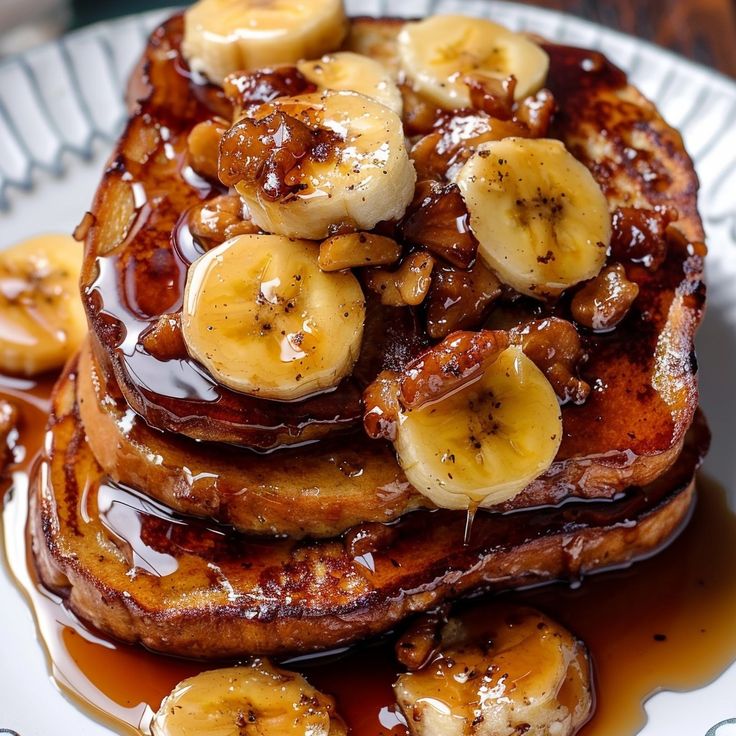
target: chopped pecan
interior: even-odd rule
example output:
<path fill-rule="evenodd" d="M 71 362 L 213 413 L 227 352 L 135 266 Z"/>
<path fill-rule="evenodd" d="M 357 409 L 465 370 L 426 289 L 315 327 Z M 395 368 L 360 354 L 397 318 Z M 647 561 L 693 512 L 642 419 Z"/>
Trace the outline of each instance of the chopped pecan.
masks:
<path fill-rule="evenodd" d="M 442 114 L 439 118 L 439 122 L 432 131 L 415 143 L 410 153 L 419 178 L 435 179 L 439 181 L 451 180 L 453 175 L 479 146 L 485 142 L 501 140 L 506 137 L 531 137 L 529 126 L 517 120 L 502 120 L 477 111 L 463 111 L 452 115 Z"/>
<path fill-rule="evenodd" d="M 204 202 L 190 210 L 188 217 L 189 230 L 205 248 L 209 249 L 237 235 L 260 232 L 258 228 L 249 220 L 243 218 L 243 203 L 238 195 L 220 195 Z"/>
<path fill-rule="evenodd" d="M 669 224 L 677 219 L 677 211 L 671 207 L 659 207 L 652 209 L 621 207 L 614 211 L 612 218 L 611 256 L 618 261 L 627 261 L 640 264 L 654 271 L 666 260 L 667 250 L 666 230 Z"/>
<path fill-rule="evenodd" d="M 471 106 L 475 109 L 483 111 L 492 117 L 502 120 L 508 120 L 512 118 L 514 103 L 514 95 L 517 84 L 516 78 L 512 75 L 503 79 L 499 79 L 485 76 L 473 75 L 468 75 L 464 81 L 469 86 Z"/>
<path fill-rule="evenodd" d="M 425 251 L 418 251 L 404 259 L 398 269 L 393 272 L 378 268 L 369 270 L 366 275 L 366 285 L 370 290 L 379 295 L 382 303 L 388 306 L 416 306 L 424 300 L 429 290 L 431 282 L 431 275 L 435 262 L 431 255 Z"/>
<path fill-rule="evenodd" d="M 393 442 L 396 438 L 397 424 L 401 408 L 398 401 L 399 389 L 399 372 L 391 370 L 387 370 L 379 373 L 375 380 L 365 388 L 363 396 L 364 413 L 363 418 L 364 427 L 367 435 L 373 439 L 386 439 Z"/>
<path fill-rule="evenodd" d="M 225 95 L 233 104 L 236 114 L 236 118 L 241 116 L 243 112 L 252 107 L 271 102 L 280 97 L 289 97 L 316 91 L 316 86 L 310 82 L 300 73 L 296 67 L 281 67 L 277 69 L 266 69 L 251 71 L 241 71 L 231 74 L 224 79 L 223 88 Z"/>
<path fill-rule="evenodd" d="M 438 107 L 420 95 L 407 84 L 401 84 L 400 89 L 403 100 L 403 122 L 407 136 L 412 136 L 425 134 L 432 130 L 438 118 L 439 112 Z"/>
<path fill-rule="evenodd" d="M 304 188 L 300 177 L 300 162 L 307 157 L 317 161 L 327 161 L 335 148 L 336 134 L 324 128 L 311 128 L 303 122 L 281 111 L 276 111 L 259 120 L 249 117 L 243 118 L 224 134 L 220 147 L 218 172 L 220 180 L 227 186 L 242 183 L 259 187 L 264 196 L 274 202 Z"/>
<path fill-rule="evenodd" d="M 551 92 L 546 89 L 541 89 L 536 95 L 527 97 L 518 103 L 514 109 L 513 120 L 526 126 L 531 137 L 547 137 L 552 118 L 556 110 L 556 102 Z"/>
<path fill-rule="evenodd" d="M 400 402 L 406 408 L 416 408 L 450 393 L 478 377 L 487 365 L 493 362 L 509 344 L 509 337 L 507 332 L 483 330 L 479 332 L 454 332 L 437 345 L 430 348 L 406 366 L 400 378 Z"/>
<path fill-rule="evenodd" d="M 611 264 L 603 269 L 598 276 L 587 282 L 573 297 L 571 303 L 571 312 L 575 321 L 584 326 L 597 331 L 607 331 L 615 327 L 625 317 L 639 292 L 638 285 L 628 280 L 625 268 L 620 264 Z"/>
<path fill-rule="evenodd" d="M 367 266 L 390 265 L 397 261 L 401 254 L 401 246 L 391 238 L 367 232 L 355 232 L 335 235 L 322 242 L 319 249 L 318 264 L 323 271 L 334 271 Z"/>
<path fill-rule="evenodd" d="M 465 330 L 480 327 L 486 317 L 490 306 L 501 294 L 501 284 L 495 275 L 479 260 L 468 272 L 447 266 L 436 268 L 433 274 L 432 284 L 427 299 L 426 326 L 429 336 L 434 339 L 440 339 L 457 330 Z"/>
<path fill-rule="evenodd" d="M 187 357 L 187 349 L 184 341 L 181 324 L 181 313 L 176 313 L 161 316 L 156 323 L 143 334 L 141 340 L 142 345 L 147 352 L 160 360 L 169 360 Z"/>
<path fill-rule="evenodd" d="M 441 642 L 441 629 L 447 622 L 446 610 L 439 611 L 422 614 L 415 618 L 396 643 L 395 650 L 397 660 L 410 671 L 420 670 L 438 652 Z"/>
<path fill-rule="evenodd" d="M 218 119 L 213 119 L 201 122 L 194 126 L 188 136 L 187 140 L 189 164 L 196 173 L 208 179 L 217 180 L 218 176 L 218 161 L 220 140 L 229 126 L 225 121 Z"/>
<path fill-rule="evenodd" d="M 468 211 L 456 184 L 441 185 L 433 181 L 423 181 L 418 184 L 414 201 L 400 225 L 400 231 L 404 240 L 411 244 L 426 248 L 450 263 L 460 268 L 466 269 L 470 267 L 476 258 L 478 244 L 470 229 Z"/>
<path fill-rule="evenodd" d="M 543 371 L 555 390 L 558 397 L 563 403 L 569 401 L 580 404 L 586 400 L 590 392 L 590 386 L 577 375 L 578 366 L 586 356 L 578 333 L 574 325 L 569 321 L 554 317 L 543 319 L 531 320 L 511 329 L 509 333 L 512 342 L 521 346 L 525 354 Z"/>

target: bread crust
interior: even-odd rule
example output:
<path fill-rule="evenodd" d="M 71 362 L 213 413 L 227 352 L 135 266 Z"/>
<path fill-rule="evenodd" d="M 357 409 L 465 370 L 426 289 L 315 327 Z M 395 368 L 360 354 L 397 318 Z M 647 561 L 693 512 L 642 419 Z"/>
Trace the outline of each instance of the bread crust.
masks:
<path fill-rule="evenodd" d="M 704 307 L 703 253 L 689 244 L 702 239 L 702 226 L 697 213 L 697 179 L 679 135 L 664 122 L 655 109 L 602 55 L 547 45 L 552 61 L 549 83 L 560 105 L 554 131 L 591 170 L 614 208 L 621 205 L 652 208 L 663 204 L 676 205 L 680 216 L 674 227 L 684 240 L 670 244 L 665 262 L 656 271 L 634 266 L 628 270 L 639 286 L 639 296 L 625 322 L 608 335 L 583 334 L 589 359 L 581 371 L 593 390 L 584 404 L 563 406 L 564 439 L 554 465 L 501 510 L 558 502 L 567 497 L 612 497 L 630 485 L 647 484 L 668 468 L 678 454 L 698 403 L 693 340 Z M 175 288 L 169 297 L 158 285 L 167 278 L 181 285 L 187 264 L 176 258 L 171 243 L 183 210 L 214 192 L 187 184 L 181 162 L 188 128 L 226 103 L 214 88 L 191 88 L 187 79 L 170 71 L 177 60 L 180 19 L 175 17 L 155 32 L 129 90 L 133 113 L 95 199 L 95 224 L 89 231 L 82 285 L 93 334 L 93 350 L 105 382 L 119 386 L 125 402 L 153 428 L 201 440 L 251 445 L 262 450 L 283 443 L 303 443 L 359 429 L 362 415 L 359 387 L 351 378 L 334 393 L 286 405 L 237 395 L 218 386 L 189 360 L 159 361 L 133 345 L 136 330 L 144 330 L 163 312 L 177 308 Z M 277 513 L 261 514 L 254 497 L 202 488 L 202 495 L 184 499 L 160 479 L 160 469 L 142 461 L 128 467 L 100 451 L 108 473 L 189 513 L 215 517 L 246 531 L 322 535 L 339 533 L 356 518 L 339 513 L 316 519 L 306 510 L 303 524 L 289 523 Z M 395 37 L 402 22 L 396 19 L 355 19 L 347 46 L 392 65 L 396 63 Z M 406 308 L 400 330 L 385 343 L 369 346 L 375 357 L 401 364 L 423 347 L 412 324 L 417 316 Z M 355 451 L 370 459 L 377 481 L 405 482 L 388 447 L 371 448 L 356 439 Z M 365 519 L 394 518 L 426 502 L 404 486 L 399 494 L 366 513 Z M 240 473 L 242 467 L 255 468 L 260 463 L 243 451 L 242 462 L 227 460 L 239 491 L 259 484 L 258 473 Z M 122 296 L 129 293 L 131 273 L 153 284 L 151 302 L 121 305 Z M 602 84 L 586 85 L 580 77 L 582 53 L 602 67 Z M 131 181 L 144 185 L 149 203 L 136 210 Z M 345 498 L 367 489 L 363 482 L 345 478 Z M 189 394 L 179 394 L 180 381 L 193 380 Z M 165 143 L 177 152 L 173 158 L 161 154 Z M 365 334 L 383 334 L 380 323 Z M 167 142 L 158 132 L 166 126 Z M 298 482 L 285 497 L 293 498 Z M 388 323 L 400 321 L 393 313 Z"/>
<path fill-rule="evenodd" d="M 32 480 L 31 523 L 34 554 L 43 583 L 66 597 L 70 609 L 102 631 L 124 641 L 141 643 L 154 651 L 205 658 L 312 651 L 346 644 L 387 630 L 410 613 L 427 610 L 449 598 L 481 590 L 502 590 L 550 580 L 579 579 L 582 574 L 625 564 L 655 551 L 674 537 L 687 520 L 694 494 L 693 476 L 707 445 L 707 429 L 698 421 L 675 465 L 650 487 L 630 489 L 621 500 L 576 503 L 503 515 L 478 512 L 468 546 L 462 544 L 464 516 L 451 511 L 416 511 L 388 527 L 366 547 L 370 528 L 360 527 L 340 538 L 319 541 L 257 540 L 175 515 L 141 496 L 110 485 L 88 447 L 75 400 L 76 367 L 72 363 L 55 391 L 46 456 Z"/>

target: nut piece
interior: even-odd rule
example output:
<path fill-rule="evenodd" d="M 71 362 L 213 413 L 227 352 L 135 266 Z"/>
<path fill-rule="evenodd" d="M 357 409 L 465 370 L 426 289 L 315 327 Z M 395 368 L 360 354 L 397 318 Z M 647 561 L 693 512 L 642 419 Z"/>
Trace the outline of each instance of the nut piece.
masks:
<path fill-rule="evenodd" d="M 441 640 L 441 629 L 447 622 L 446 609 L 434 612 L 422 614 L 412 621 L 408 628 L 396 642 L 395 651 L 397 660 L 410 671 L 420 670 L 437 653 Z"/>
<path fill-rule="evenodd" d="M 470 229 L 467 209 L 457 186 L 453 184 L 444 186 L 432 181 L 419 182 L 414 200 L 401 225 L 402 236 L 407 242 L 427 249 L 459 268 L 468 269 L 476 258 L 478 244 Z"/>
<path fill-rule="evenodd" d="M 532 320 L 511 329 L 509 333 L 512 342 L 521 346 L 525 354 L 543 371 L 553 387 L 559 399 L 563 402 L 572 401 L 576 404 L 584 403 L 590 392 L 590 386 L 577 376 L 577 366 L 585 357 L 579 334 L 573 324 L 566 320 L 553 317 L 545 319 Z"/>
<path fill-rule="evenodd" d="M 484 112 L 492 117 L 503 120 L 510 120 L 513 114 L 514 98 L 517 81 L 513 75 L 502 79 L 470 74 L 464 79 L 470 90 L 470 101 L 473 108 Z"/>
<path fill-rule="evenodd" d="M 572 317 L 580 324 L 596 331 L 607 331 L 613 329 L 626 315 L 639 292 L 638 284 L 628 281 L 625 268 L 620 264 L 613 264 L 604 268 L 597 277 L 587 282 L 574 296 L 571 303 Z"/>
<path fill-rule="evenodd" d="M 374 381 L 367 386 L 363 396 L 364 413 L 363 420 L 366 433 L 371 439 L 386 439 L 393 442 L 396 437 L 397 423 L 401 409 L 398 399 L 400 383 L 400 375 L 397 371 L 387 370 L 381 372 Z"/>
<path fill-rule="evenodd" d="M 509 335 L 503 331 L 482 330 L 478 332 L 455 332 L 438 344 L 430 348 L 406 366 L 400 380 L 400 402 L 406 409 L 415 409 L 453 393 L 463 386 L 478 378 L 499 356 L 509 345 Z"/>
<path fill-rule="evenodd" d="M 426 322 L 427 332 L 432 339 L 444 338 L 453 331 L 473 329 L 480 327 L 488 312 L 489 308 L 501 293 L 501 285 L 498 279 L 479 259 L 469 271 L 460 270 L 453 267 L 442 267 L 435 269 L 429 294 L 427 299 Z"/>
<path fill-rule="evenodd" d="M 320 246 L 318 259 L 319 267 L 324 271 L 335 271 L 366 266 L 390 265 L 397 261 L 401 254 L 401 247 L 393 239 L 383 236 L 365 232 L 359 232 L 333 236 L 323 241 Z"/>
<path fill-rule="evenodd" d="M 226 97 L 232 102 L 236 120 L 249 110 L 262 104 L 269 103 L 280 97 L 290 97 L 315 91 L 317 86 L 311 83 L 294 66 L 286 66 L 275 69 L 265 69 L 235 72 L 227 76 L 223 83 L 223 91 Z"/>
<path fill-rule="evenodd" d="M 429 291 L 431 283 L 431 275 L 435 262 L 433 257 L 425 251 L 418 251 L 405 259 L 397 270 L 392 272 L 381 269 L 372 270 L 367 273 L 366 280 L 367 287 L 379 295 L 382 303 L 388 306 L 415 306 L 421 304 Z"/>
<path fill-rule="evenodd" d="M 199 123 L 192 128 L 187 139 L 189 163 L 194 171 L 201 176 L 213 180 L 218 180 L 218 160 L 220 140 L 229 126 L 225 121 L 214 119 Z"/>
<path fill-rule="evenodd" d="M 527 97 L 516 106 L 514 113 L 514 120 L 528 127 L 530 136 L 543 138 L 547 136 L 552 117 L 556 109 L 556 102 L 551 92 L 546 89 L 542 89 L 533 96 Z"/>
<path fill-rule="evenodd" d="M 678 214 L 674 208 L 665 206 L 652 209 L 621 207 L 615 210 L 612 217 L 611 253 L 614 259 L 638 264 L 655 271 L 665 261 L 667 254 L 667 230 L 670 223 L 677 220 Z"/>
<path fill-rule="evenodd" d="M 162 315 L 153 326 L 144 333 L 141 339 L 142 346 L 151 355 L 162 361 L 183 358 L 187 357 L 187 351 L 182 332 L 181 323 L 181 313 Z"/>
<path fill-rule="evenodd" d="M 260 232 L 259 228 L 252 222 L 243 218 L 243 203 L 238 195 L 219 195 L 190 210 L 188 221 L 190 231 L 208 250 L 237 235 L 246 234 L 252 234 Z"/>

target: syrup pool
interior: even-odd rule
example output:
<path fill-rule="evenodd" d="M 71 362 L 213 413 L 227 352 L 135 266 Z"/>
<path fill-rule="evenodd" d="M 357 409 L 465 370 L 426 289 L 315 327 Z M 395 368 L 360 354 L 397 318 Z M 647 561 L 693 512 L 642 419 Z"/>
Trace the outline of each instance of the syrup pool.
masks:
<path fill-rule="evenodd" d="M 676 541 L 660 554 L 628 569 L 591 576 L 576 588 L 553 584 L 503 597 L 538 607 L 570 628 L 589 646 L 595 669 L 598 705 L 592 719 L 581 732 L 582 736 L 626 736 L 635 734 L 645 721 L 643 701 L 659 689 L 687 690 L 706 685 L 736 658 L 736 516 L 729 510 L 724 491 L 701 475 L 697 502 L 691 522 Z M 206 668 L 204 664 L 152 654 L 143 649 L 114 643 L 81 624 L 58 597 L 39 586 L 31 558 L 26 529 L 28 473 L 42 444 L 52 378 L 34 382 L 0 379 L 0 397 L 12 401 L 20 410 L 19 432 L 13 436 L 14 455 L 4 488 L 3 520 L 6 561 L 33 608 L 54 679 L 72 700 L 118 732 L 137 734 L 146 730 L 152 713 L 177 682 Z M 393 640 L 389 637 L 379 642 L 324 656 L 290 660 L 287 666 L 302 671 L 316 687 L 335 695 L 353 736 L 404 736 L 407 732 L 393 706 L 391 685 L 399 669 L 393 655 Z M 464 605 L 481 606 L 489 604 L 481 600 Z"/>

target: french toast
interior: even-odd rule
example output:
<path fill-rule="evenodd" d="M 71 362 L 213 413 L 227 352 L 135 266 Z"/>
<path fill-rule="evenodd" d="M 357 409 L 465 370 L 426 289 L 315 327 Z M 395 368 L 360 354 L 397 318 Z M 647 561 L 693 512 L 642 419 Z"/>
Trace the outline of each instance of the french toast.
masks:
<path fill-rule="evenodd" d="M 304 65 L 238 73 L 211 84 L 184 58 L 184 19 L 177 14 L 154 32 L 127 89 L 131 114 L 79 234 L 86 241 L 81 290 L 91 336 L 57 383 L 46 451 L 33 481 L 32 526 L 35 557 L 44 583 L 67 597 L 72 610 L 105 633 L 167 653 L 206 658 L 313 651 L 354 642 L 460 595 L 565 579 L 630 562 L 655 551 L 681 530 L 693 503 L 695 473 L 707 445 L 707 432 L 699 415 L 693 339 L 705 305 L 703 229 L 697 211 L 697 178 L 678 134 L 602 54 L 538 41 L 533 58 L 549 60 L 546 87 L 523 78 L 467 83 L 469 100 L 449 110 L 443 84 L 424 97 L 398 72 L 403 19 L 354 19 L 342 48 L 383 64 L 373 90 L 382 100 L 351 90 L 320 89 Z M 508 228 L 535 229 L 552 243 L 520 273 L 518 253 L 508 253 Z M 493 221 L 491 199 L 512 191 L 513 155 L 538 190 Z M 314 196 L 310 182 L 326 169 L 340 175 L 340 196 Z M 350 178 L 377 169 L 366 185 L 383 207 L 376 217 Z M 543 164 L 558 161 L 563 194 L 546 197 Z M 259 348 L 275 338 L 281 352 L 270 363 Z M 309 365 L 308 344 L 322 362 L 311 375 L 294 366 Z M 564 238 L 554 228 L 570 216 L 575 237 Z M 356 163 L 344 172 L 335 162 L 348 148 Z M 313 312 L 291 332 L 305 301 Z M 373 157 L 355 154 L 368 139 Z M 327 56 L 309 71 L 322 75 Z"/>
<path fill-rule="evenodd" d="M 376 306 L 368 311 L 363 353 L 352 375 L 331 392 L 296 402 L 265 401 L 221 387 L 189 355 L 155 357 L 145 348 L 145 337 L 163 316 L 180 312 L 186 268 L 201 253 L 186 229 L 186 212 L 219 192 L 214 184 L 194 175 L 185 163 L 186 136 L 195 123 L 224 112 L 229 104 L 216 86 L 194 86 L 176 71 L 185 63 L 180 57 L 181 17 L 174 18 L 153 34 L 139 78 L 133 78 L 132 88 L 149 90 L 138 103 L 97 194 L 87 240 L 82 288 L 92 331 L 93 351 L 103 370 L 116 380 L 127 403 L 154 428 L 203 440 L 234 443 L 260 450 L 317 439 L 332 434 L 359 434 L 363 411 L 359 395 L 381 370 L 400 368 L 429 344 L 420 309 Z M 638 245 L 667 255 L 652 269 L 635 257 L 627 266 L 629 276 L 639 287 L 639 296 L 623 323 L 606 334 L 582 331 L 585 357 L 579 376 L 594 388 L 582 405 L 569 401 L 562 406 L 564 433 L 555 464 L 541 477 L 533 481 L 523 498 L 531 505 L 567 495 L 610 496 L 629 485 L 649 482 L 675 459 L 698 402 L 692 341 L 703 307 L 702 251 L 692 246 L 704 237 L 696 208 L 697 179 L 679 137 L 608 61 L 598 54 L 547 45 L 551 60 L 550 85 L 561 110 L 554 118 L 555 134 L 570 144 L 592 170 L 614 210 L 614 241 L 621 252 L 638 237 L 647 241 Z M 391 60 L 399 21 L 362 19 L 353 23 L 349 47 L 369 50 Z M 540 304 L 521 301 L 494 309 L 489 319 L 505 326 L 540 316 Z M 680 217 L 673 223 L 655 207 L 675 205 Z M 146 204 L 136 209 L 134 191 L 145 191 Z M 593 71 L 582 72 L 582 60 L 591 57 Z M 386 456 L 386 475 L 394 472 L 392 459 Z M 553 312 L 565 314 L 564 302 Z M 166 141 L 157 131 L 164 126 Z"/>
<path fill-rule="evenodd" d="M 304 652 L 346 644 L 387 630 L 407 615 L 432 608 L 448 598 L 472 591 L 509 589 L 550 580 L 574 580 L 592 570 L 622 565 L 653 552 L 672 538 L 687 520 L 694 496 L 693 474 L 707 446 L 707 429 L 697 420 L 675 465 L 649 487 L 629 489 L 619 500 L 577 502 L 510 514 L 478 513 L 468 545 L 462 544 L 465 515 L 446 510 L 413 512 L 389 526 L 360 525 L 339 538 L 312 542 L 248 537 L 177 515 L 143 495 L 109 483 L 87 445 L 75 397 L 77 366 L 73 361 L 56 388 L 45 457 L 32 487 L 32 524 L 34 552 L 42 580 L 49 587 L 65 596 L 73 611 L 99 629 L 127 642 L 139 642 L 156 651 L 202 658 Z"/>

